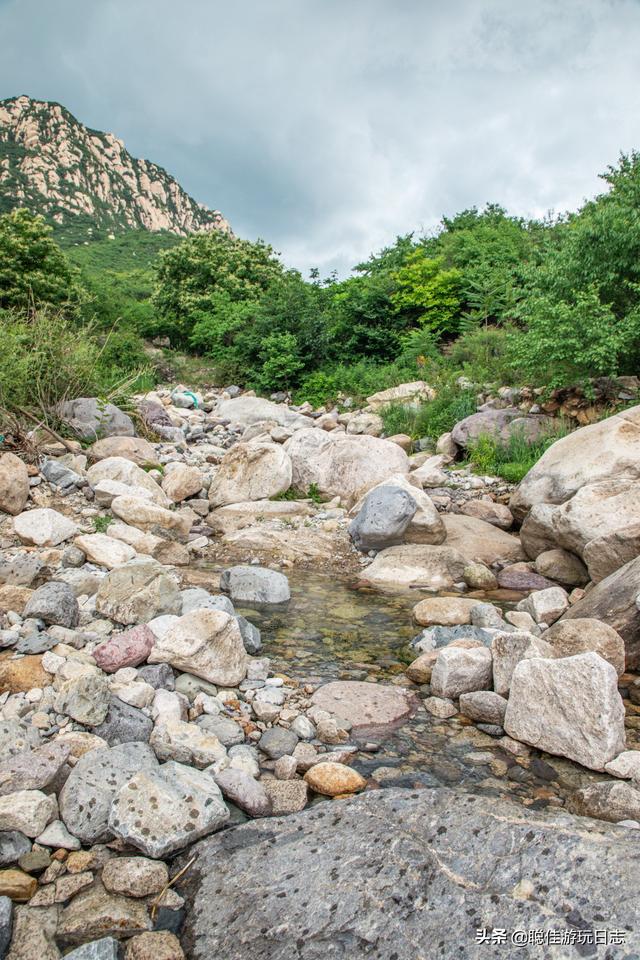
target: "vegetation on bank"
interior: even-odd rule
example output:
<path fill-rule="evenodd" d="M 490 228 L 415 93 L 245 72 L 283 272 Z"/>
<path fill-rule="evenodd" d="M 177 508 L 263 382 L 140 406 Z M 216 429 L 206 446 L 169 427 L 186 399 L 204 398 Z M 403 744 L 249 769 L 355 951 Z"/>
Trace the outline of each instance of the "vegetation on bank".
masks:
<path fill-rule="evenodd" d="M 104 395 L 126 379 L 146 388 L 169 373 L 199 372 L 211 382 L 234 383 L 265 393 L 285 390 L 316 405 L 352 398 L 356 403 L 372 393 L 408 380 L 424 379 L 436 386 L 437 399 L 417 410 L 391 407 L 385 414 L 386 431 L 435 438 L 475 408 L 475 391 L 464 384 L 565 386 L 598 375 L 634 374 L 640 363 L 640 155 L 633 153 L 605 172 L 606 191 L 571 215 L 533 222 L 514 217 L 495 204 L 446 218 L 431 236 L 403 236 L 356 267 L 348 279 L 322 278 L 314 271 L 308 280 L 285 266 L 270 245 L 214 231 L 180 239 L 168 233 L 129 232 L 61 249 L 42 220 L 20 210 L 0 216 L 0 318 L 5 336 L 5 355 L 0 376 L 0 404 L 53 401 L 73 386 Z M 527 461 L 524 451 L 485 447 L 472 458 L 515 476 Z M 149 352 L 150 339 L 178 349 Z"/>

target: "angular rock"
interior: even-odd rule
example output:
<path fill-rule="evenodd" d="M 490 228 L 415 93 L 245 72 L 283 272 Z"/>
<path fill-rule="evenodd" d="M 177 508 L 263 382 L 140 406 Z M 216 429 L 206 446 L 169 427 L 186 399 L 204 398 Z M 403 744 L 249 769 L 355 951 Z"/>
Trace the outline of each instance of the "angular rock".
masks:
<path fill-rule="evenodd" d="M 547 752 L 564 756 L 592 769 L 600 770 L 625 748 L 624 707 L 617 686 L 617 676 L 613 666 L 593 652 L 558 660 L 529 659 L 521 661 L 514 670 L 504 725 L 507 735 Z"/>
<path fill-rule="evenodd" d="M 291 460 L 283 445 L 261 440 L 256 440 L 246 443 L 239 443 L 232 447 L 223 457 L 209 490 L 208 499 L 214 508 L 237 502 L 266 499 L 279 495 L 289 489 L 292 479 L 292 469 Z"/>
<path fill-rule="evenodd" d="M 24 616 L 43 620 L 48 625 L 58 625 L 69 628 L 75 628 L 79 622 L 79 607 L 74 592 L 67 584 L 51 581 L 36 589 L 29 599 L 24 610 Z"/>
<path fill-rule="evenodd" d="M 194 496 L 203 488 L 203 474 L 197 467 L 179 463 L 167 464 L 161 486 L 163 490 L 170 500 L 177 503 Z"/>
<path fill-rule="evenodd" d="M 555 532 L 553 526 L 553 520 L 557 507 L 546 503 L 541 503 L 534 505 L 524 520 L 520 532 L 520 538 L 524 551 L 529 558 L 535 559 L 542 553 L 556 548 L 557 544 Z"/>
<path fill-rule="evenodd" d="M 110 692 L 106 677 L 102 672 L 94 668 L 88 668 L 85 672 L 62 683 L 59 688 L 55 700 L 55 708 L 57 712 L 65 714 L 83 725 L 95 727 L 103 723 L 108 711 L 110 700 Z"/>
<path fill-rule="evenodd" d="M 226 613 L 215 610 L 199 609 L 182 617 L 162 636 L 158 638 L 149 656 L 149 663 L 169 663 L 176 669 L 185 671 L 212 683 L 227 686 L 237 685 L 245 678 L 248 660 L 237 621 Z"/>
<path fill-rule="evenodd" d="M 613 628 L 598 620 L 585 618 L 558 621 L 543 633 L 541 639 L 553 647 L 555 658 L 568 657 L 581 653 L 592 651 L 600 655 L 613 666 L 620 677 L 625 669 L 625 653 L 624 642 L 620 636 Z"/>
<path fill-rule="evenodd" d="M 50 508 L 39 508 L 21 513 L 14 518 L 13 524 L 15 533 L 24 544 L 39 546 L 55 546 L 75 536 L 79 531 L 77 525 L 59 512 Z"/>
<path fill-rule="evenodd" d="M 101 879 L 106 889 L 112 893 L 119 893 L 137 898 L 144 897 L 159 893 L 169 881 L 169 872 L 167 867 L 164 863 L 138 856 L 130 857 L 114 857 L 106 863 L 102 871 Z"/>
<path fill-rule="evenodd" d="M 60 815 L 68 830 L 88 845 L 110 839 L 113 835 L 108 826 L 109 815 L 114 798 L 122 786 L 141 771 L 155 768 L 159 765 L 154 753 L 146 743 L 125 743 L 111 748 L 93 750 L 81 757 L 68 778 L 60 794 Z"/>
<path fill-rule="evenodd" d="M 42 668 L 42 655 L 31 655 L 13 659 L 10 653 L 0 655 L 0 694 L 7 691 L 14 693 L 26 692 L 35 688 L 44 688 L 52 683 L 52 676 Z"/>
<path fill-rule="evenodd" d="M 6 795 L 19 790 L 43 790 L 55 779 L 65 764 L 70 754 L 70 747 L 54 741 L 32 750 L 23 752 L 11 757 L 6 757 L 0 761 L 0 795 Z"/>
<path fill-rule="evenodd" d="M 223 571 L 220 578 L 220 587 L 229 593 L 233 602 L 259 604 L 275 604 L 287 602 L 290 598 L 290 591 L 287 578 L 282 574 L 266 568 L 257 566 L 234 566 Z"/>
<path fill-rule="evenodd" d="M 523 550 L 519 539 L 496 526 L 476 518 L 459 514 L 443 514 L 443 520 L 446 531 L 446 542 L 448 547 L 458 551 L 468 562 L 480 562 L 490 566 L 498 561 L 505 562 L 523 559 Z"/>
<path fill-rule="evenodd" d="M 131 560 L 137 555 L 135 549 L 122 541 L 101 533 L 95 533 L 80 536 L 76 538 L 75 545 L 84 552 L 88 560 L 93 563 L 111 569 L 121 566 Z"/>
<path fill-rule="evenodd" d="M 519 603 L 517 609 L 530 614 L 537 623 L 553 624 L 566 611 L 569 605 L 566 592 L 560 587 L 551 587 L 546 589 L 533 591 L 528 597 Z"/>
<path fill-rule="evenodd" d="M 96 611 L 124 625 L 130 625 L 148 621 L 163 614 L 179 614 L 181 603 L 178 587 L 174 580 L 170 578 L 159 564 L 152 562 L 140 562 L 134 561 L 110 572 L 101 582 L 96 599 Z"/>
<path fill-rule="evenodd" d="M 466 649 L 459 647 L 445 647 L 439 653 L 432 671 L 431 680 L 432 693 L 442 698 L 457 699 L 461 694 L 476 691 L 489 690 L 492 683 L 492 652 L 485 647 Z"/>
<path fill-rule="evenodd" d="M 259 748 L 271 759 L 275 760 L 282 756 L 292 754 L 298 742 L 298 736 L 292 731 L 279 726 L 274 726 L 263 733 L 258 743 Z"/>
<path fill-rule="evenodd" d="M 229 811 L 224 803 L 219 789 L 210 775 L 175 762 L 169 762 L 158 768 L 143 770 L 122 786 L 113 802 L 109 818 L 109 828 L 117 836 L 141 850 L 146 855 L 155 858 L 163 858 L 192 843 L 197 839 L 220 828 L 229 819 Z"/>
<path fill-rule="evenodd" d="M 184 960 L 185 955 L 175 934 L 166 930 L 151 931 L 134 937 L 128 941 L 124 960 Z"/>
<path fill-rule="evenodd" d="M 23 511 L 28 499 L 29 491 L 29 476 L 26 466 L 22 460 L 13 453 L 7 452 L 0 456 L 0 511 L 15 516 Z"/>
<path fill-rule="evenodd" d="M 112 937 L 104 937 L 83 945 L 64 955 L 72 960 L 119 960 L 120 954 L 119 942 Z"/>
<path fill-rule="evenodd" d="M 42 833 L 49 822 L 57 817 L 58 811 L 58 804 L 55 796 L 49 796 L 38 790 L 19 790 L 10 795 L 0 797 L 0 831 L 17 831 L 29 837 L 35 837 Z"/>
<path fill-rule="evenodd" d="M 135 495 L 134 491 L 145 491 L 145 500 L 149 500 L 159 507 L 164 508 L 169 506 L 171 502 L 158 484 L 147 472 L 130 460 L 125 458 L 116 456 L 102 460 L 90 467 L 87 473 L 87 478 L 92 489 L 96 489 L 103 481 L 110 481 L 125 486 L 131 495 Z"/>
<path fill-rule="evenodd" d="M 27 852 L 31 851 L 32 845 L 31 841 L 22 833 L 18 831 L 4 831 L 0 833 L 0 866 L 7 866 L 16 863 L 21 856 Z"/>
<path fill-rule="evenodd" d="M 421 403 L 435 399 L 436 391 L 423 380 L 404 383 L 375 393 L 367 398 L 367 403 L 370 408 L 375 411 L 382 409 L 390 405 L 399 405 L 418 408 Z"/>
<path fill-rule="evenodd" d="M 491 648 L 493 659 L 493 683 L 494 691 L 502 696 L 508 696 L 514 671 L 518 663 L 522 660 L 537 658 L 549 659 L 555 656 L 553 646 L 535 635 L 523 631 L 521 632 L 504 632 L 496 634 L 491 641 Z"/>
<path fill-rule="evenodd" d="M 139 741 L 145 743 L 149 741 L 153 727 L 153 721 L 139 709 L 126 703 L 117 697 L 111 696 L 107 713 L 102 723 L 94 727 L 94 733 L 111 746 Z"/>
<path fill-rule="evenodd" d="M 359 512 L 349 525 L 349 533 L 357 549 L 366 552 L 370 550 L 379 550 L 402 543 L 404 535 L 417 510 L 416 500 L 403 488 L 389 485 L 381 485 L 368 493 Z"/>
<path fill-rule="evenodd" d="M 273 817 L 296 813 L 306 808 L 308 796 L 308 788 L 305 780 L 290 780 L 264 779 L 262 783 L 271 803 Z"/>
<path fill-rule="evenodd" d="M 200 770 L 226 758 L 226 750 L 217 737 L 193 723 L 188 723 L 178 719 L 167 719 L 155 725 L 149 741 L 160 761 L 171 760 L 194 766 Z"/>
<path fill-rule="evenodd" d="M 150 501 L 131 495 L 121 495 L 114 498 L 111 504 L 111 509 L 113 513 L 127 524 L 133 525 L 144 531 L 151 531 L 157 527 L 170 531 L 175 531 L 178 535 L 185 537 L 189 534 L 192 524 L 192 517 L 185 512 L 173 511 Z"/>
<path fill-rule="evenodd" d="M 585 816 L 615 823 L 625 820 L 640 820 L 640 791 L 625 783 L 614 780 L 590 784 L 572 794 L 567 801 L 567 810 L 579 816 Z"/>
<path fill-rule="evenodd" d="M 111 436 L 96 441 L 89 450 L 95 460 L 102 460 L 115 457 L 128 459 L 140 467 L 155 467 L 160 466 L 154 446 L 145 439 L 137 437 Z"/>
<path fill-rule="evenodd" d="M 215 774 L 215 780 L 225 797 L 252 817 L 258 817 L 269 816 L 271 812 L 271 802 L 262 783 L 244 771 L 229 767 Z"/>
<path fill-rule="evenodd" d="M 38 882 L 36 878 L 31 876 L 20 869 L 5 869 L 0 871 L 0 902 L 6 898 L 10 898 L 13 902 L 23 903 L 31 899 L 38 887 Z"/>

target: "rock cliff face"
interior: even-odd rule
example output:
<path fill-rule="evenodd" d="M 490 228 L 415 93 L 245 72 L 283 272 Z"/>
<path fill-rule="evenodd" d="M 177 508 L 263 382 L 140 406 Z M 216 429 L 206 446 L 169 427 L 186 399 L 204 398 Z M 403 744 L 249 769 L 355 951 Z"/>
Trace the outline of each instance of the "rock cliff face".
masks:
<path fill-rule="evenodd" d="M 210 210 L 194 201 L 164 169 L 148 161 L 132 157 L 119 139 L 112 134 L 89 129 L 78 121 L 61 105 L 21 96 L 0 101 L 0 213 L 22 205 L 42 215 L 59 228 L 81 228 L 90 236 L 93 230 L 142 228 L 152 231 L 166 230 L 181 235 L 199 231 L 218 229 L 228 231 L 230 226 L 219 212 Z"/>

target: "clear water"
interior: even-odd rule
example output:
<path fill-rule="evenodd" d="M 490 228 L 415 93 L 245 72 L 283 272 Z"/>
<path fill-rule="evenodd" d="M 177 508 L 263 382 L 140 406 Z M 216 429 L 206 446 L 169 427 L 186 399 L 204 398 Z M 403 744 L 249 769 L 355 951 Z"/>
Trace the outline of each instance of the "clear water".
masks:
<path fill-rule="evenodd" d="M 341 679 L 407 683 L 403 670 L 415 655 L 409 644 L 417 631 L 411 616 L 412 607 L 426 594 L 413 590 L 390 594 L 356 588 L 354 584 L 320 573 L 301 571 L 288 573 L 293 598 L 284 609 L 258 609 L 235 606 L 262 630 L 263 654 L 271 658 L 273 668 L 299 681 L 318 682 Z M 462 718 L 438 720 L 421 707 L 402 727 L 382 733 L 374 743 L 361 744 L 354 766 L 376 786 L 434 787 L 442 785 L 485 794 L 511 797 L 537 809 L 546 805 L 562 806 L 567 796 L 579 787 L 603 778 L 569 761 L 532 750 L 527 758 L 515 758 L 495 739 Z M 428 696 L 428 690 L 414 688 L 420 697 Z"/>

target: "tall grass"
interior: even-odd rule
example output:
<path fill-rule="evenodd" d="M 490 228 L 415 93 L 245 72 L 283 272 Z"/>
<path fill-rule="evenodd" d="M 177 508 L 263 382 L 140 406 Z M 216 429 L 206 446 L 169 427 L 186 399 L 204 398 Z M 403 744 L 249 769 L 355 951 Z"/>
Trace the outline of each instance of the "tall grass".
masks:
<path fill-rule="evenodd" d="M 467 450 L 467 458 L 476 472 L 493 476 L 499 476 L 511 483 L 518 484 L 550 446 L 559 439 L 572 431 L 567 421 L 560 421 L 544 435 L 533 441 L 527 439 L 523 430 L 515 430 L 506 442 L 487 434 L 480 435 L 477 440 L 471 443 Z"/>

